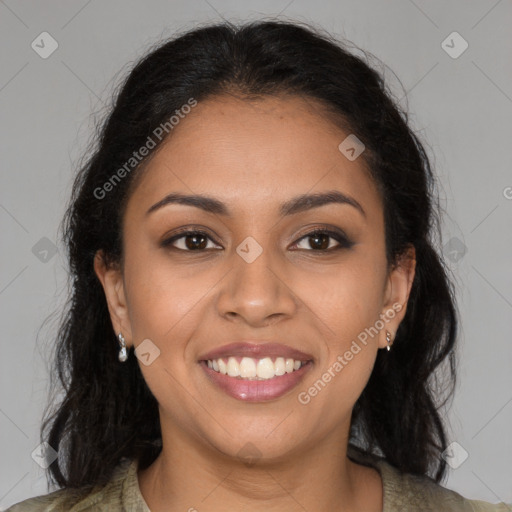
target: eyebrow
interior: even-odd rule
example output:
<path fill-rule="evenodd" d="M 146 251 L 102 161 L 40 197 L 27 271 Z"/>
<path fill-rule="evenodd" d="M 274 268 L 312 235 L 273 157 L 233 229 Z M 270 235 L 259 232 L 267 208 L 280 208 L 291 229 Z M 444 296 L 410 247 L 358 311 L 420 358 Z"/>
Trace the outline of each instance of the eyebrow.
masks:
<path fill-rule="evenodd" d="M 279 212 L 282 217 L 292 215 L 333 203 L 350 205 L 356 209 L 366 218 L 366 213 L 361 205 L 357 200 L 350 196 L 335 190 L 319 193 L 305 194 L 297 196 L 287 201 L 280 206 Z M 145 215 L 147 215 L 161 208 L 170 204 L 178 204 L 196 207 L 210 213 L 228 217 L 232 217 L 232 214 L 224 203 L 212 197 L 201 195 L 187 195 L 179 193 L 170 193 L 149 208 Z"/>

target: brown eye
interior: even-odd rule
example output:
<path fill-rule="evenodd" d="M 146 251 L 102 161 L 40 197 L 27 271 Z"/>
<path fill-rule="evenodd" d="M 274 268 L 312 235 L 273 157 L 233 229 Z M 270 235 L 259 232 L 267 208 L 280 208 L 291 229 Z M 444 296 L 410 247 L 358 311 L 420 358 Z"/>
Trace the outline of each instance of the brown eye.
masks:
<path fill-rule="evenodd" d="M 172 248 L 188 252 L 195 252 L 193 251 L 201 252 L 207 249 L 208 240 L 213 242 L 206 232 L 199 231 L 186 231 L 162 242 L 162 247 L 167 247 L 172 246 Z M 179 242 L 180 246 L 175 243 Z"/>
<path fill-rule="evenodd" d="M 329 251 L 352 247 L 353 243 L 348 240 L 345 236 L 340 233 L 322 229 L 316 229 L 301 238 L 295 245 L 296 246 L 303 241 L 309 241 L 309 247 L 315 252 Z M 332 246 L 330 240 L 331 238 L 338 242 L 338 246 Z"/>

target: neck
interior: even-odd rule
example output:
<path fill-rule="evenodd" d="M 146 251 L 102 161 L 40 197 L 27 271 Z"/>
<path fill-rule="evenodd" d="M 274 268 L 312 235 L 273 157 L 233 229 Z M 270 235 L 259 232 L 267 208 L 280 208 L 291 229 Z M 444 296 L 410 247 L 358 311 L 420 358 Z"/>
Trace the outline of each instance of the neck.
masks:
<path fill-rule="evenodd" d="M 173 431 L 172 435 L 163 436 L 161 453 L 149 468 L 138 472 L 140 490 L 152 512 L 168 511 L 213 512 L 230 509 L 254 512 L 264 510 L 270 512 L 286 510 L 290 512 L 309 510 L 324 512 L 336 510 L 340 512 L 382 512 L 382 482 L 379 474 L 375 469 L 354 463 L 347 456 L 347 442 L 340 442 L 339 432 L 322 442 L 306 448 L 296 454 L 245 462 L 237 457 L 230 457 L 182 432 Z"/>

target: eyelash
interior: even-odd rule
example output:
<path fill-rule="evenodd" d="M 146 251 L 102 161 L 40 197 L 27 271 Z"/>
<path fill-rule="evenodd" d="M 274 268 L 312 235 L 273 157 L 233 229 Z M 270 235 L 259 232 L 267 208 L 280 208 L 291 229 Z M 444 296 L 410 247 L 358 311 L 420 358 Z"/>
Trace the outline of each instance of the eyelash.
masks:
<path fill-rule="evenodd" d="M 339 246 L 328 249 L 321 249 L 317 250 L 313 249 L 306 249 L 307 252 L 327 253 L 343 249 L 350 249 L 354 244 L 344 234 L 325 228 L 316 228 L 301 237 L 293 244 L 295 245 L 303 240 L 314 236 L 323 234 L 336 240 L 339 244 Z M 200 235 L 216 243 L 210 236 L 209 234 L 201 230 L 192 230 L 188 228 L 185 228 L 177 233 L 172 237 L 161 242 L 161 246 L 169 249 L 184 252 L 205 252 L 209 249 L 195 250 L 180 249 L 172 246 L 173 243 L 182 238 L 186 238 L 187 236 Z"/>

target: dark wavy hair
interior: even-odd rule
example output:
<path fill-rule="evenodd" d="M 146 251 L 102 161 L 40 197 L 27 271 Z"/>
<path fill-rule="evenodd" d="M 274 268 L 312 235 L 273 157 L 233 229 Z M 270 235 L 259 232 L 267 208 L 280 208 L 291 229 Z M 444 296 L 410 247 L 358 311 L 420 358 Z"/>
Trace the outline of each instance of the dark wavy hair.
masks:
<path fill-rule="evenodd" d="M 436 236 L 441 238 L 439 201 L 435 179 L 424 147 L 409 125 L 408 115 L 401 107 L 380 73 L 369 64 L 372 55 L 365 51 L 360 58 L 348 49 L 350 45 L 310 25 L 280 20 L 261 20 L 239 25 L 227 23 L 200 26 L 156 45 L 135 63 L 116 94 L 103 123 L 96 128 L 95 146 L 83 157 L 61 228 L 69 256 L 70 288 L 69 306 L 62 316 L 55 347 L 51 386 L 63 384 L 62 401 L 44 413 L 40 437 L 60 454 L 49 467 L 50 478 L 61 487 L 81 488 L 108 483 L 121 458 L 138 459 L 141 469 L 149 466 L 161 451 L 161 435 L 157 402 L 146 384 L 135 357 L 120 365 L 118 358 L 119 345 L 110 318 L 104 291 L 92 265 L 95 253 L 102 248 L 108 264 L 122 263 L 122 220 L 126 204 L 136 181 L 161 142 L 110 190 L 107 198 L 99 198 L 98 191 L 133 155 L 161 125 L 192 98 L 199 102 L 223 94 L 233 94 L 246 99 L 287 94 L 318 102 L 340 127 L 356 135 L 367 146 L 362 156 L 381 195 L 384 207 L 387 264 L 393 264 L 412 244 L 416 251 L 416 270 L 405 317 L 401 322 L 391 352 L 379 350 L 371 377 L 353 409 L 349 442 L 369 453 L 381 456 L 401 471 L 433 478 L 439 483 L 445 475 L 446 463 L 441 455 L 448 444 L 440 409 L 455 392 L 455 343 L 458 324 L 454 290 L 445 264 L 436 250 Z M 448 363 L 447 386 L 441 385 L 437 378 L 442 363 Z M 448 396 L 441 402 L 442 391 Z"/>

